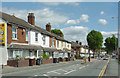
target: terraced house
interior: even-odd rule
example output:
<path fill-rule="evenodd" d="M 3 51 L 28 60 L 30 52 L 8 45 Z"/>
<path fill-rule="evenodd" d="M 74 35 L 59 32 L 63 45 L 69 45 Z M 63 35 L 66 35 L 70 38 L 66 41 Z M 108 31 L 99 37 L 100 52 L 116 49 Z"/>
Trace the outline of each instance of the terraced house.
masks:
<path fill-rule="evenodd" d="M 68 41 L 63 38 L 62 39 L 61 32 L 59 36 L 53 33 L 51 33 L 51 27 L 50 23 L 46 24 L 46 30 L 41 28 L 41 27 L 35 25 L 35 17 L 34 13 L 29 13 L 28 16 L 28 22 L 26 22 L 26 21 L 16 17 L 17 16 L 7 14 L 2 12 L 0 12 L 1 17 L 0 15 L 1 20 L 0 21 L 1 23 L 5 23 L 6 27 L 6 45 L 5 50 L 7 50 L 1 53 L 4 55 L 4 58 L 1 63 L 4 65 L 8 65 L 17 66 L 21 66 L 36 65 L 36 60 L 41 58 L 43 59 L 42 62 L 43 64 L 48 63 L 55 63 L 61 61 L 67 61 L 71 59 L 71 54 L 72 56 L 71 49 L 71 42 Z M 17 59 L 15 58 L 19 59 L 18 63 L 17 63 L 18 65 L 14 64 L 17 62 L 13 60 Z M 50 57 L 48 58 L 50 59 L 46 59 L 46 56 Z M 22 64 L 19 64 L 20 63 Z"/>

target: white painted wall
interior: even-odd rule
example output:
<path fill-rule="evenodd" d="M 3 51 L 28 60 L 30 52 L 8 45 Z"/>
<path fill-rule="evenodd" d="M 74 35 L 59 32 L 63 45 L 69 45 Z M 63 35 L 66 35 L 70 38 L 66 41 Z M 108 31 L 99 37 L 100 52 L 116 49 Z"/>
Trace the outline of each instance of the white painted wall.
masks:
<path fill-rule="evenodd" d="M 34 45 L 41 45 L 43 47 L 49 47 L 49 41 L 50 43 L 49 36 L 45 35 L 46 36 L 45 39 L 45 45 L 43 45 L 43 40 L 42 39 L 43 35 L 41 33 L 37 32 L 38 34 L 38 41 L 35 41 L 35 31 L 30 31 L 29 34 L 29 40 L 30 40 L 29 44 Z"/>
<path fill-rule="evenodd" d="M 5 36 L 6 40 L 5 38 L 6 42 L 6 46 L 4 47 L 0 47 L 0 65 L 3 65 L 1 64 L 6 65 L 7 65 L 8 56 L 7 47 L 7 24 L 4 20 L 0 19 L 0 23 L 5 23 L 5 28 L 6 26 L 5 31 L 6 31 Z"/>

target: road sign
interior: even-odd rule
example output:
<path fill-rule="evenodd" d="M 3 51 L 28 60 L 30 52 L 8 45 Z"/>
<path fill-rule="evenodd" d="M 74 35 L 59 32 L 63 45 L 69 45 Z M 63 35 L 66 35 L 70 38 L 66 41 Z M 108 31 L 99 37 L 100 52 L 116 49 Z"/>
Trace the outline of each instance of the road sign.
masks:
<path fill-rule="evenodd" d="M 0 23 L 0 46 L 5 46 L 5 23 Z"/>

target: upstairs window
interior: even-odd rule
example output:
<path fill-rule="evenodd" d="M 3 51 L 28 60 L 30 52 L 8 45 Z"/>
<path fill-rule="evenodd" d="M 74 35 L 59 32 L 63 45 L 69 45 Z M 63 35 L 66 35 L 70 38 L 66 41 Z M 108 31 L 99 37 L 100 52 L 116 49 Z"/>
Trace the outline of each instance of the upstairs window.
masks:
<path fill-rule="evenodd" d="M 46 41 L 46 36 L 44 34 L 42 38 L 43 42 L 43 45 L 47 44 L 45 43 Z"/>
<path fill-rule="evenodd" d="M 17 39 L 17 28 L 12 28 L 12 39 Z"/>
<path fill-rule="evenodd" d="M 68 47 L 69 49 L 69 45 L 68 43 Z"/>
<path fill-rule="evenodd" d="M 28 31 L 26 31 L 26 41 L 28 41 Z"/>
<path fill-rule="evenodd" d="M 35 33 L 35 41 L 38 41 L 38 33 Z"/>

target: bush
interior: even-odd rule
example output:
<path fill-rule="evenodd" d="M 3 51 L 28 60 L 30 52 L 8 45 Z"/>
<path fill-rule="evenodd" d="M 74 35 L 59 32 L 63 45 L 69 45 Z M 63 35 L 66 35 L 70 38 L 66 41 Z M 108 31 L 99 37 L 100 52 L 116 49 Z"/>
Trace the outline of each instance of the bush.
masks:
<path fill-rule="evenodd" d="M 75 57 L 76 58 L 79 56 L 76 54 Z"/>
<path fill-rule="evenodd" d="M 49 54 L 46 54 L 44 51 L 43 56 L 43 58 L 48 59 L 49 59 L 50 55 L 49 57 Z"/>

